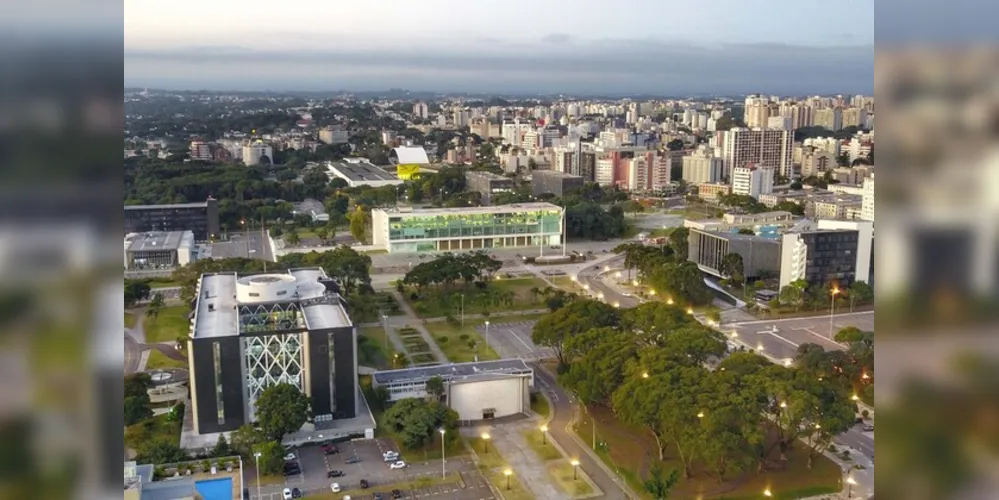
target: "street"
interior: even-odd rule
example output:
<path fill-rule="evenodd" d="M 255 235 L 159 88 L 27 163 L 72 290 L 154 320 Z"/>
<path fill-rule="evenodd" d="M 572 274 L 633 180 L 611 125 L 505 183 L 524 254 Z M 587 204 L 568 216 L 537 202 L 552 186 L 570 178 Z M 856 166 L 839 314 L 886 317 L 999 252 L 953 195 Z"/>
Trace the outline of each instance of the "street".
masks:
<path fill-rule="evenodd" d="M 275 261 L 267 238 L 259 231 L 241 232 L 233 232 L 229 233 L 229 240 L 216 242 L 211 245 L 212 258 L 218 259 L 239 257 L 261 259 L 269 261 Z"/>

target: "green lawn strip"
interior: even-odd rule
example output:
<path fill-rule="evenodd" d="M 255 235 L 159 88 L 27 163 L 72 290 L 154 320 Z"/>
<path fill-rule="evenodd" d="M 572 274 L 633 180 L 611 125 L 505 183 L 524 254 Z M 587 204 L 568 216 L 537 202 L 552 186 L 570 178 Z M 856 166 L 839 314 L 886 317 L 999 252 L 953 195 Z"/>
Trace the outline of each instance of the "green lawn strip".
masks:
<path fill-rule="evenodd" d="M 126 312 L 124 314 L 124 324 L 125 328 L 130 328 L 128 329 L 134 328 L 136 324 L 138 319 L 138 315 L 134 313 Z"/>
<path fill-rule="evenodd" d="M 694 474 L 692 478 L 680 480 L 672 492 L 679 498 L 706 498 L 725 499 L 760 498 L 764 490 L 769 487 L 777 498 L 797 498 L 825 492 L 840 490 L 841 471 L 835 463 L 823 456 L 816 458 L 811 469 L 807 468 L 807 451 L 802 443 L 798 443 L 787 454 L 787 467 L 782 470 L 771 470 L 758 473 L 754 469 L 739 476 L 727 477 L 725 482 L 721 483 L 716 478 L 699 469 L 700 464 L 694 463 Z M 630 428 L 614 419 L 612 412 L 601 408 L 591 408 L 590 411 L 597 414 L 597 453 L 606 464 L 621 475 L 629 485 L 643 498 L 651 498 L 644 490 L 642 484 L 644 478 L 639 476 L 639 470 L 647 470 L 657 462 L 666 471 L 673 469 L 682 470 L 682 465 L 677 457 L 668 453 L 663 461 L 647 457 L 657 457 L 654 440 L 643 431 Z M 584 414 L 574 429 L 588 446 L 591 442 L 591 427 L 589 414 Z"/>
<path fill-rule="evenodd" d="M 164 288 L 179 287 L 183 285 L 181 283 L 170 278 L 159 277 L 161 278 L 152 278 L 148 281 L 151 289 Z"/>
<path fill-rule="evenodd" d="M 548 401 L 541 393 L 536 393 L 531 395 L 531 411 L 545 418 L 549 417 L 550 409 Z"/>
<path fill-rule="evenodd" d="M 466 438 L 469 445 L 475 452 L 478 458 L 479 464 L 490 469 L 498 467 L 505 467 L 507 463 L 492 443 L 480 437 Z"/>
<path fill-rule="evenodd" d="M 188 318 L 189 308 L 186 306 L 173 306 L 171 307 L 164 307 L 160 309 L 158 314 L 154 318 L 147 315 L 144 321 L 144 327 L 146 339 L 146 343 L 171 342 L 175 342 L 178 337 L 188 335 L 190 330 L 190 323 Z"/>
<path fill-rule="evenodd" d="M 358 346 L 358 363 L 363 366 L 374 367 L 380 369 L 388 369 L 392 368 L 392 361 L 397 352 L 392 343 L 388 339 L 385 330 L 381 327 L 363 327 L 359 329 Z"/>
<path fill-rule="evenodd" d="M 418 354 L 411 354 L 410 359 L 411 363 L 414 364 L 433 363 L 438 360 L 431 354 L 427 353 L 420 353 Z"/>
<path fill-rule="evenodd" d="M 484 474 L 497 490 L 499 490 L 505 500 L 534 500 L 535 496 L 521 484 L 516 474 L 511 474 L 510 476 L 504 475 L 504 468 L 490 469 L 480 467 Z"/>
<path fill-rule="evenodd" d="M 167 356 L 158 350 L 154 349 L 150 349 L 146 366 L 146 370 L 178 368 L 188 368 L 188 363 L 184 361 L 176 360 Z"/>
<path fill-rule="evenodd" d="M 539 278 L 529 277 L 527 278 L 495 279 L 490 282 L 487 289 L 480 289 L 474 286 L 456 286 L 449 290 L 438 287 L 425 288 L 421 298 L 413 301 L 410 290 L 404 294 L 406 299 L 421 318 L 431 318 L 451 316 L 459 317 L 461 313 L 462 294 L 464 294 L 465 314 L 479 314 L 487 312 L 527 310 L 542 307 L 540 298 L 531 292 L 532 288 L 542 289 L 549 285 Z M 514 292 L 513 303 L 509 305 L 487 304 L 482 298 L 489 290 Z"/>
<path fill-rule="evenodd" d="M 480 361 L 500 359 L 498 355 L 491 347 L 487 347 L 481 334 L 475 328 L 486 321 L 482 319 L 466 319 L 464 327 L 451 325 L 446 322 L 435 322 L 426 324 L 427 329 L 449 361 L 457 363 L 474 361 L 477 353 Z"/>
<path fill-rule="evenodd" d="M 396 489 L 403 491 L 434 486 L 459 483 L 461 481 L 459 473 L 452 473 L 443 478 L 437 475 L 431 476 L 424 476 L 411 480 L 385 485 L 374 486 L 367 489 L 356 488 L 350 489 L 345 489 L 338 493 L 327 492 L 319 495 L 310 495 L 309 498 L 314 498 L 332 500 L 339 500 L 347 496 L 356 497 L 360 497 L 363 495 L 371 495 L 375 493 L 387 494 Z"/>
<path fill-rule="evenodd" d="M 585 472 L 581 470 L 578 471 L 578 475 L 574 475 L 574 467 L 568 462 L 560 460 L 546 463 L 546 468 L 549 474 L 555 481 L 563 491 L 571 497 L 585 496 L 594 493 L 593 488 L 583 479 Z"/>
<path fill-rule="evenodd" d="M 532 449 L 542 461 L 556 460 L 563 458 L 561 454 L 552 443 L 550 438 L 543 438 L 542 434 L 540 430 L 528 430 L 521 432 L 524 438 Z"/>

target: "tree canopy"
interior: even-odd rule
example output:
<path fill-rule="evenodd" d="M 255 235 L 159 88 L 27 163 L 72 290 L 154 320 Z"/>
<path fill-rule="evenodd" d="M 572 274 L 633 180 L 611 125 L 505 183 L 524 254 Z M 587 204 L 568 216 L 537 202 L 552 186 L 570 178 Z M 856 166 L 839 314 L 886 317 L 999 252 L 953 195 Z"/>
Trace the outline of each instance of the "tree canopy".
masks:
<path fill-rule="evenodd" d="M 279 441 L 286 435 L 298 431 L 306 422 L 310 413 L 310 399 L 292 384 L 280 383 L 267 388 L 261 393 L 256 402 L 256 418 L 259 426 L 264 435 L 271 439 Z"/>

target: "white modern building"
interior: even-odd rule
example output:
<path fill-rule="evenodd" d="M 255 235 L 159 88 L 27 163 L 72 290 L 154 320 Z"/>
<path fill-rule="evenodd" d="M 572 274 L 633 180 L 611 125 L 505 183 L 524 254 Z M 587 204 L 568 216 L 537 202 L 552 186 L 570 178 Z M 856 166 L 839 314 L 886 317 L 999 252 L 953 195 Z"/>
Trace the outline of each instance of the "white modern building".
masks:
<path fill-rule="evenodd" d="M 759 199 L 760 195 L 773 193 L 774 183 L 774 168 L 766 166 L 748 165 L 737 167 L 733 169 L 732 178 L 732 194 L 751 196 L 753 199 Z"/>
<path fill-rule="evenodd" d="M 866 221 L 844 220 L 820 220 L 816 222 L 803 222 L 803 227 L 798 227 L 783 234 L 781 244 L 780 288 L 802 278 L 812 284 L 835 282 L 844 287 L 855 281 L 870 282 L 873 269 L 873 223 Z"/>
<path fill-rule="evenodd" d="M 564 208 L 548 203 L 523 203 L 506 205 L 462 208 L 416 209 L 405 207 L 372 210 L 372 239 L 375 246 L 384 248 L 390 253 L 478 250 L 497 248 L 513 248 L 537 246 L 543 248 L 563 244 Z"/>
<path fill-rule="evenodd" d="M 408 398 L 427 398 L 426 382 L 435 377 L 441 378 L 445 388 L 443 399 L 449 407 L 457 412 L 461 421 L 471 422 L 530 413 L 530 393 L 534 386 L 534 372 L 521 358 L 490 361 L 441 365 L 375 372 L 372 377 L 373 387 L 385 387 L 389 396 L 388 401 L 393 402 Z"/>
<path fill-rule="evenodd" d="M 365 158 L 346 158 L 340 161 L 326 163 L 327 174 L 331 180 L 335 178 L 343 179 L 349 187 L 369 186 L 373 187 L 392 186 L 403 184 L 397 175 L 373 164 Z"/>
<path fill-rule="evenodd" d="M 250 144 L 247 144 L 242 147 L 242 160 L 245 165 L 250 166 L 264 163 L 273 164 L 273 153 L 272 146 L 259 140 Z"/>
<path fill-rule="evenodd" d="M 349 132 L 343 128 L 337 127 L 329 127 L 320 130 L 318 136 L 320 141 L 327 144 L 346 144 L 349 140 Z"/>
<path fill-rule="evenodd" d="M 862 220 L 875 221 L 875 184 L 874 173 L 864 180 L 862 190 L 862 205 L 861 216 Z"/>
<path fill-rule="evenodd" d="M 124 237 L 124 271 L 168 270 L 187 265 L 198 259 L 198 253 L 193 231 L 152 231 L 141 233 L 130 233 Z"/>

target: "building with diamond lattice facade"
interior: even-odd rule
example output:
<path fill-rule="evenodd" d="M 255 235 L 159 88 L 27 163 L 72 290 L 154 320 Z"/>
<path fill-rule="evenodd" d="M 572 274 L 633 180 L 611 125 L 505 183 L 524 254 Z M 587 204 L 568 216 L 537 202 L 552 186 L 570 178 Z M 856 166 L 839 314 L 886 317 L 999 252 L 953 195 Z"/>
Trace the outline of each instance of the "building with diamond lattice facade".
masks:
<path fill-rule="evenodd" d="M 349 435 L 343 424 L 368 412 L 357 389 L 356 330 L 343 306 L 338 283 L 319 268 L 303 268 L 280 273 L 238 276 L 234 273 L 205 274 L 199 280 L 188 342 L 193 430 L 198 435 L 228 432 L 254 421 L 256 400 L 267 387 L 280 383 L 289 383 L 310 397 L 313 419 L 308 425 L 311 430 L 338 427 Z"/>

